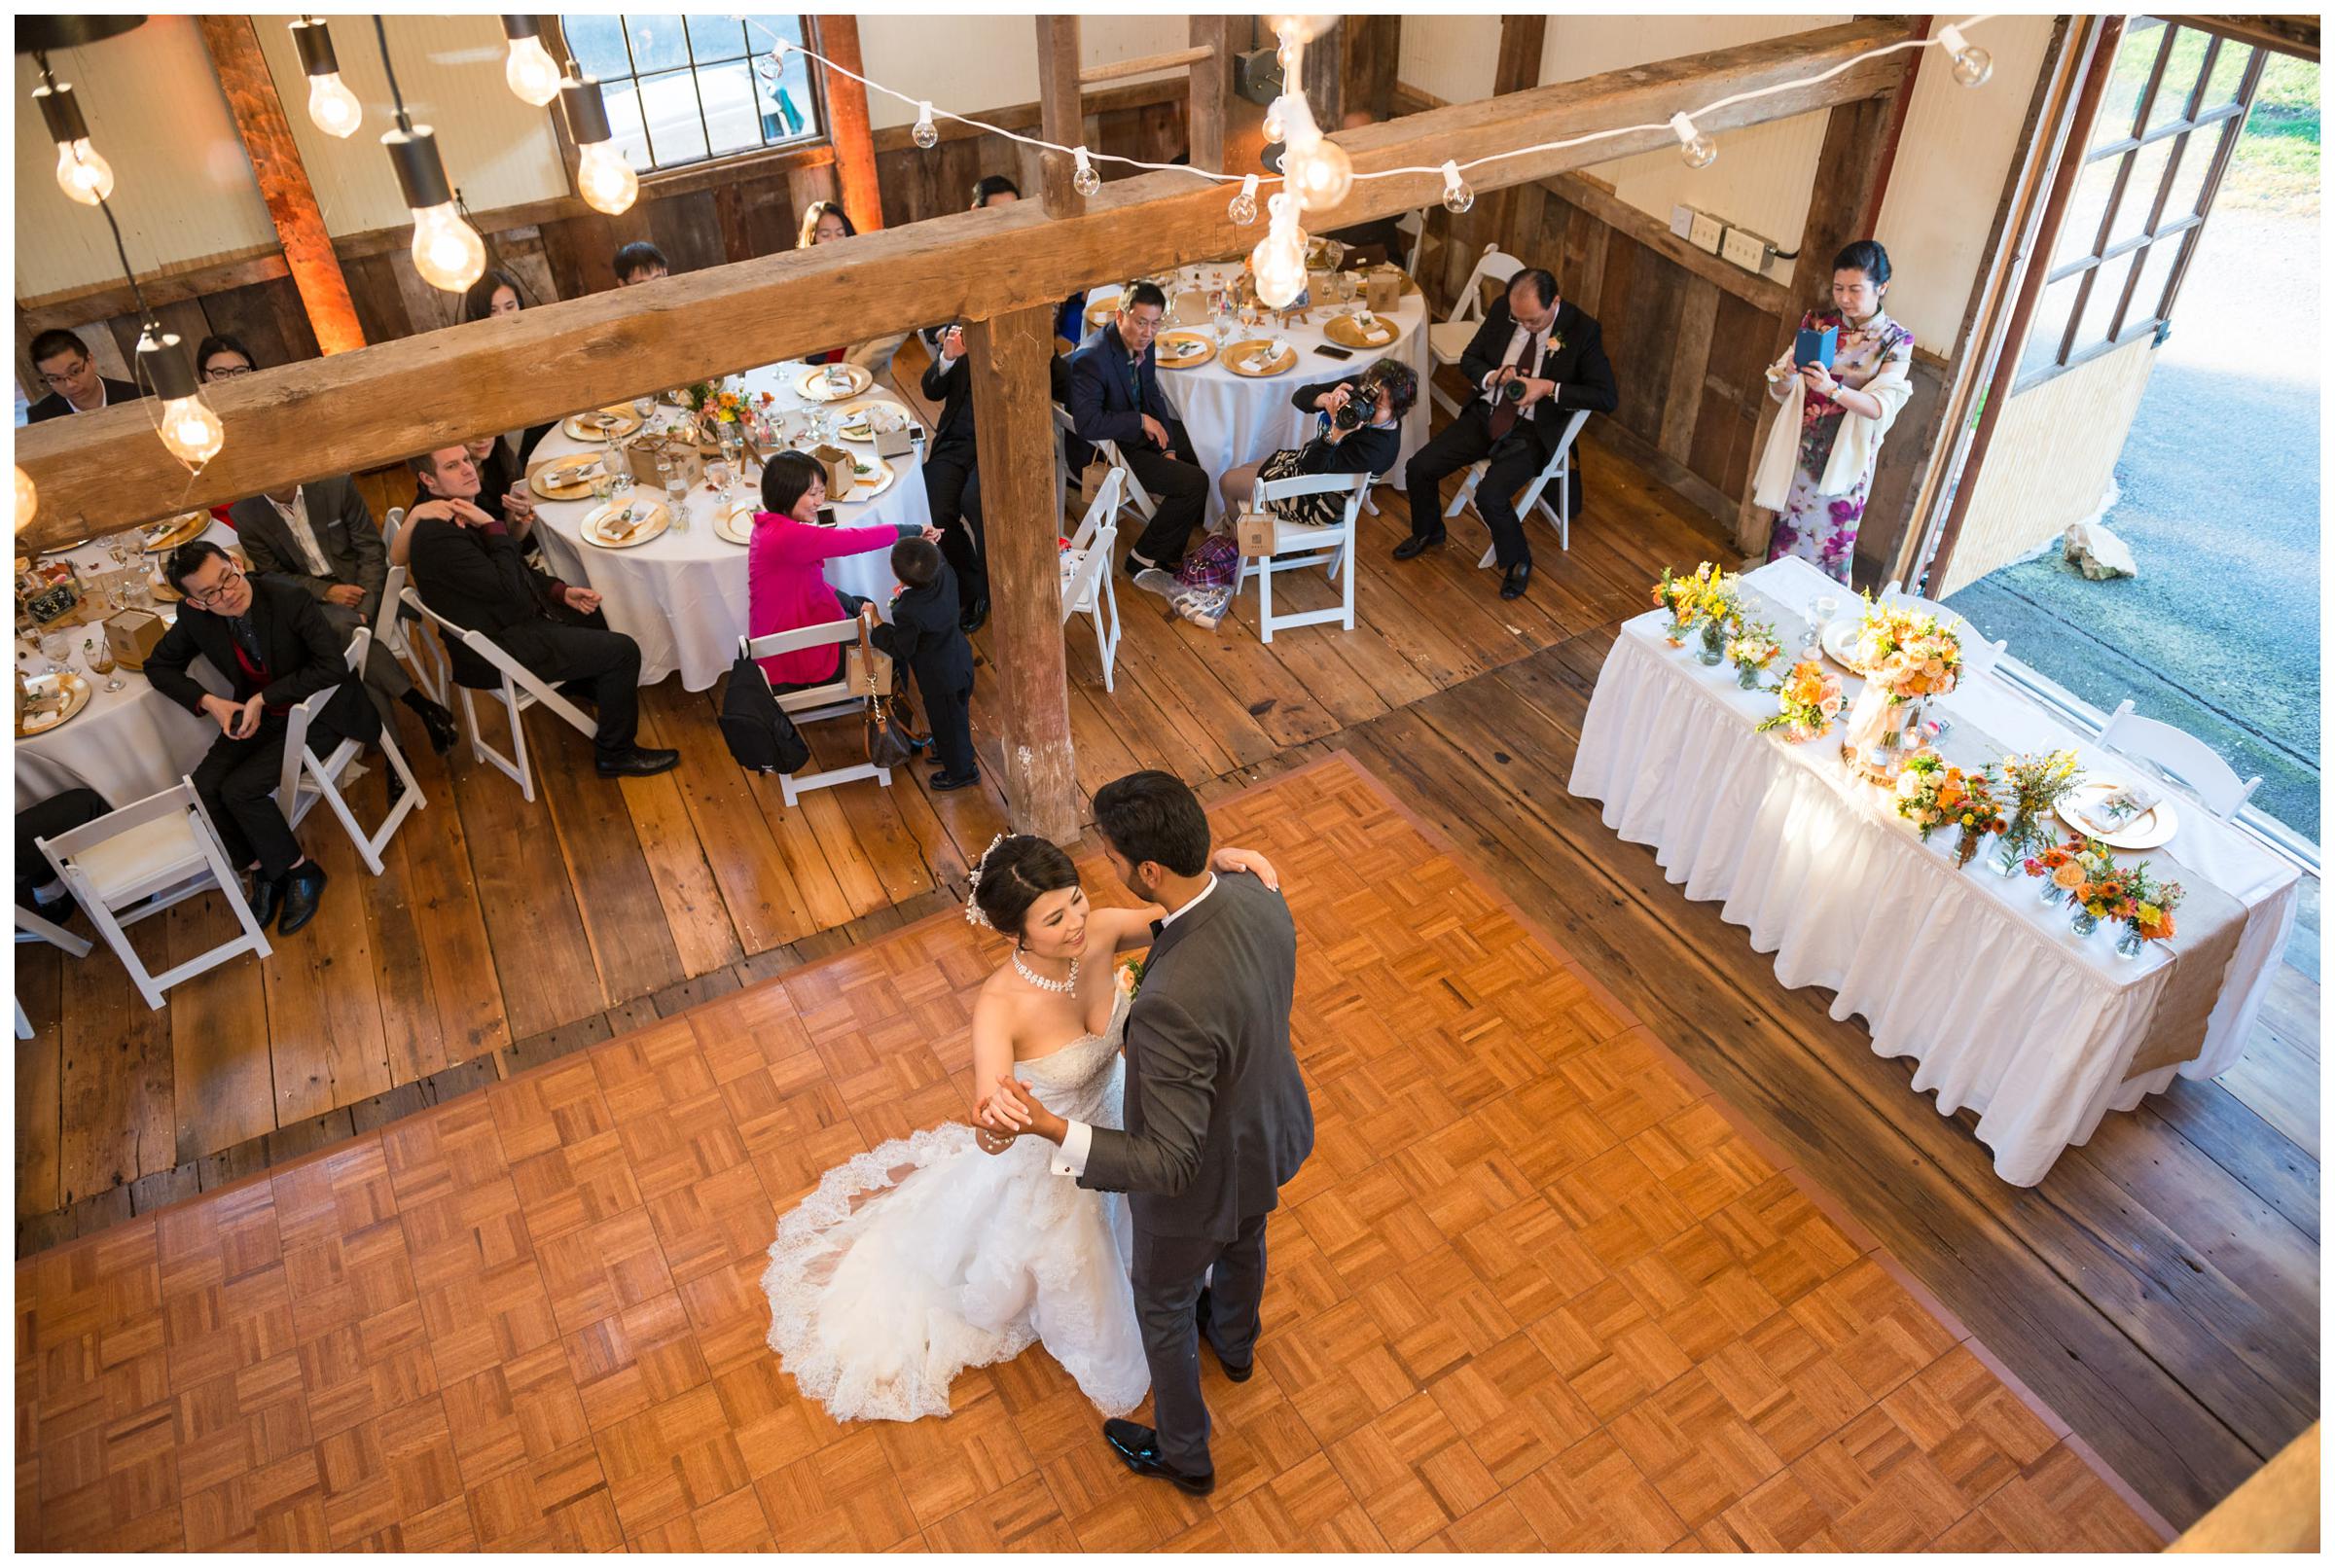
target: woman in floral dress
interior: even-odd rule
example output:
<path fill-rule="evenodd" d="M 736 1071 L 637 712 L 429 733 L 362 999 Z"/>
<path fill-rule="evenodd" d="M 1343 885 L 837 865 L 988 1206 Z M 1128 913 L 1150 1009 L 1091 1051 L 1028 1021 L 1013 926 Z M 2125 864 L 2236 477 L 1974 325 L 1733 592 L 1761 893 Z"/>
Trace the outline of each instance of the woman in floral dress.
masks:
<path fill-rule="evenodd" d="M 1770 396 L 1783 406 L 1758 471 L 1754 500 L 1777 513 L 1767 558 L 1800 555 L 1845 585 L 1850 583 L 1856 542 L 1883 436 L 1909 395 L 1913 336 L 1882 308 L 1889 278 L 1889 261 L 1882 245 L 1866 239 L 1846 247 L 1835 260 L 1831 292 L 1834 308 L 1805 314 L 1803 330 L 1841 329 L 1833 364 L 1792 367 L 1790 352 L 1768 371 Z"/>

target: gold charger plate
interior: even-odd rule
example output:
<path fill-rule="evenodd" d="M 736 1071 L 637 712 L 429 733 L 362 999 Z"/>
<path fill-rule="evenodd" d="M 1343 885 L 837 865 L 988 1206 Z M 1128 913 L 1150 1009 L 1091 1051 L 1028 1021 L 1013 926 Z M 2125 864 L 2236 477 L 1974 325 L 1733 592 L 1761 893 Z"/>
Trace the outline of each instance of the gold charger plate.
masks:
<path fill-rule="evenodd" d="M 866 367 L 849 364 L 806 367 L 796 380 L 796 390 L 799 395 L 812 402 L 831 403 L 857 397 L 867 392 L 873 384 L 873 374 Z M 831 385 L 827 379 L 828 373 L 839 368 L 847 374 L 849 385 L 843 387 Z"/>
<path fill-rule="evenodd" d="M 897 477 L 897 472 L 889 462 L 880 457 L 871 457 L 864 473 L 856 460 L 852 487 L 848 495 L 841 499 L 846 503 L 855 504 L 872 500 L 885 492 Z"/>
<path fill-rule="evenodd" d="M 713 524 L 714 533 L 724 541 L 742 546 L 750 544 L 757 513 L 754 504 L 740 496 L 730 515 L 716 517 Z"/>
<path fill-rule="evenodd" d="M 669 508 L 665 501 L 635 497 L 629 505 L 643 517 L 630 534 L 620 539 L 608 537 L 602 527 L 620 508 L 613 502 L 596 507 L 585 517 L 580 532 L 583 542 L 603 549 L 630 549 L 646 543 L 666 531 L 671 519 Z"/>
<path fill-rule="evenodd" d="M 906 419 L 913 418 L 911 411 L 895 400 L 881 396 L 869 398 L 839 410 L 838 434 L 845 440 L 857 443 L 873 442 L 875 434 L 870 419 L 872 412 L 879 409 L 889 409 L 897 411 Z"/>
<path fill-rule="evenodd" d="M 167 552 L 199 536 L 207 527 L 212 518 L 208 510 L 198 510 L 140 532 L 144 550 L 149 552 Z"/>
<path fill-rule="evenodd" d="M 2057 815 L 2079 834 L 2098 838 L 2114 848 L 2129 850 L 2154 849 L 2170 841 L 2178 829 L 2178 815 L 2172 800 L 2161 792 L 2159 802 L 2149 810 L 2128 821 L 2123 827 L 2111 833 L 2102 832 L 2083 817 L 2081 809 L 2124 786 L 2120 780 L 2088 777 L 2054 806 Z"/>
<path fill-rule="evenodd" d="M 1158 366 L 1162 369 L 1188 370 L 1206 364 L 1215 357 L 1216 349 L 1211 338 L 1202 332 L 1177 330 L 1159 334 L 1154 343 Z M 1168 349 L 1178 345 L 1189 345 L 1199 351 L 1172 358 Z"/>
<path fill-rule="evenodd" d="M 45 734 L 68 722 L 86 708 L 92 695 L 90 682 L 78 673 L 69 672 L 60 679 L 66 699 L 63 706 L 48 721 L 27 726 L 19 720 L 16 728 L 16 738 L 22 739 Z"/>
<path fill-rule="evenodd" d="M 1353 316 L 1334 315 L 1324 325 L 1324 336 L 1337 344 L 1350 348 L 1368 350 L 1390 346 L 1400 337 L 1400 329 L 1383 317 L 1374 317 L 1374 324 L 1380 336 L 1372 337 L 1365 334 Z"/>
<path fill-rule="evenodd" d="M 605 468 L 604 453 L 585 452 L 548 459 L 536 465 L 526 476 L 527 488 L 539 497 L 556 501 L 572 501 L 592 495 L 591 472 Z M 554 477 L 560 474 L 577 476 L 564 482 L 557 482 Z"/>
<path fill-rule="evenodd" d="M 1245 339 L 1230 344 L 1223 352 L 1223 359 L 1227 369 L 1237 375 L 1252 378 L 1261 378 L 1282 374 L 1296 366 L 1299 357 L 1295 344 L 1288 345 L 1285 354 L 1268 368 L 1250 368 L 1250 356 L 1270 346 L 1271 339 Z"/>
<path fill-rule="evenodd" d="M 562 421 L 562 428 L 572 439 L 588 441 L 628 438 L 639 430 L 643 421 L 629 404 L 573 413 Z"/>

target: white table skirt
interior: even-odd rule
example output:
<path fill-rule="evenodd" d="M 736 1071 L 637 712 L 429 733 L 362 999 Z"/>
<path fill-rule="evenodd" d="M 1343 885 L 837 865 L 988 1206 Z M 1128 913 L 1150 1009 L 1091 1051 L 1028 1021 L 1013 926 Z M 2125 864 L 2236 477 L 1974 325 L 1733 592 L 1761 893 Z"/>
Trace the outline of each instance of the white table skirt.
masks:
<path fill-rule="evenodd" d="M 1692 899 L 1722 902 L 1722 918 L 1747 929 L 1754 950 L 1774 953 L 1780 983 L 1835 989 L 1833 1017 L 1865 1016 L 1877 1054 L 1916 1058 L 1915 1089 L 1935 1092 L 1941 1115 L 1971 1106 L 1999 1177 L 2018 1186 L 2039 1183 L 2064 1148 L 2086 1142 L 2108 1110 L 2128 1110 L 2179 1075 L 2204 1079 L 2227 1070 L 2241 1056 L 2295 919 L 2300 878 L 2294 869 L 2184 796 L 2180 831 L 2166 851 L 2244 904 L 2247 918 L 2198 1059 L 2125 1082 L 2170 973 L 2170 957 L 2153 944 L 2136 961 L 2113 957 L 2110 931 L 2075 939 L 2066 910 L 2042 907 L 2029 878 L 1998 878 L 1979 860 L 1958 872 L 1943 833 L 1926 846 L 1873 787 L 1851 779 L 1839 757 L 1839 731 L 1796 748 L 1752 727 L 1775 708 L 1773 696 L 1739 690 L 1730 665 L 1707 668 L 1665 643 L 1659 612 L 1631 621 L 1616 639 L 1592 698 L 1569 788 L 1603 804 L 1602 819 L 1627 840 L 1654 845 L 1667 876 Z M 2113 755 L 2088 743 L 1998 681 L 1984 677 L 1943 705 L 2011 750 L 2073 745 L 2089 767 L 2116 767 Z M 1832 585 L 1805 561 L 1775 562 L 1745 580 L 1800 614 Z"/>
<path fill-rule="evenodd" d="M 641 648 L 641 684 L 651 685 L 679 670 L 686 691 L 705 691 L 730 669 L 748 621 L 747 547 L 723 539 L 713 526 L 714 494 L 701 481 L 691 493 L 687 529 L 670 528 L 645 545 L 613 551 L 582 542 L 582 521 L 597 503 L 537 501 L 546 563 L 557 577 L 597 589 L 610 627 L 632 636 Z M 837 504 L 839 526 L 925 525 L 931 520 L 918 450 L 911 456 L 890 460 L 897 473 L 888 488 L 871 501 Z M 887 548 L 829 561 L 824 575 L 835 587 L 885 605 L 894 586 Z M 793 386 L 804 366 L 791 364 L 751 371 L 740 378 L 749 394 L 769 389 L 778 398 L 772 412 L 806 408 Z M 556 424 L 531 453 L 528 465 L 598 445 L 579 442 Z M 741 481 L 736 494 L 750 498 L 753 487 Z"/>

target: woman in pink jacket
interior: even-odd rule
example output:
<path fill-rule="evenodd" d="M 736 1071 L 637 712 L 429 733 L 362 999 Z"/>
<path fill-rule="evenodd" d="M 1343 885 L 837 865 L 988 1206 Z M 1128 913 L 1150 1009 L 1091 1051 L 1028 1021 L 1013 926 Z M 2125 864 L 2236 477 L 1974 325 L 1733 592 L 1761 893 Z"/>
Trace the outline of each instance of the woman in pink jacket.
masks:
<path fill-rule="evenodd" d="M 749 635 L 757 638 L 786 630 L 826 624 L 855 616 L 868 599 L 834 588 L 823 576 L 823 563 L 832 558 L 890 548 L 898 539 L 918 532 L 936 540 L 939 531 L 911 524 L 848 528 L 822 525 L 814 519 L 826 497 L 823 468 L 809 455 L 789 450 L 774 455 L 765 466 L 761 482 L 762 510 L 757 514 L 749 547 Z M 842 676 L 842 644 L 767 657 L 761 662 L 775 688 L 794 689 L 827 684 Z"/>

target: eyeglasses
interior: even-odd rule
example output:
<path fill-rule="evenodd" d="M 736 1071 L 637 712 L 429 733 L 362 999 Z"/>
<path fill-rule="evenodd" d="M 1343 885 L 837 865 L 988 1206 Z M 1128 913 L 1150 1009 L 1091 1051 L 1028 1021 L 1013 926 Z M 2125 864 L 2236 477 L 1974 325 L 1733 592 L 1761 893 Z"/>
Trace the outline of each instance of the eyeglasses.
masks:
<path fill-rule="evenodd" d="M 86 374 L 89 368 L 89 360 L 83 359 L 75 364 L 70 370 L 62 373 L 41 373 L 41 378 L 48 385 L 60 388 L 78 379 Z"/>
<path fill-rule="evenodd" d="M 204 374 L 206 379 L 216 380 L 254 373 L 256 367 L 246 364 L 234 366 L 216 366 L 205 369 Z"/>
<path fill-rule="evenodd" d="M 187 601 L 207 607 L 223 602 L 234 588 L 245 581 L 245 572 L 231 562 L 215 585 L 208 588 L 199 590 L 185 589 Z"/>

